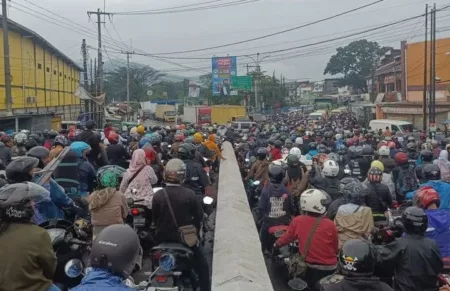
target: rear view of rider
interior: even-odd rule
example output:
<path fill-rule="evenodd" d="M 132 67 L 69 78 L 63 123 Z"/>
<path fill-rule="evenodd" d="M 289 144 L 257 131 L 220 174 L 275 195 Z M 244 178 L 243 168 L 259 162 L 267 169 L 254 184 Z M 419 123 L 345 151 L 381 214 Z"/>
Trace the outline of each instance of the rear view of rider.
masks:
<path fill-rule="evenodd" d="M 390 150 L 388 146 L 381 146 L 378 151 L 379 157 L 379 161 L 383 163 L 385 171 L 384 169 L 385 174 L 386 173 L 391 173 L 393 169 L 394 169 L 396 165 L 394 160 L 390 157 Z"/>
<path fill-rule="evenodd" d="M 139 239 L 136 233 L 130 226 L 126 225 L 115 224 L 107 227 L 98 235 L 92 245 L 90 256 L 90 260 L 92 268 L 82 280 L 81 284 L 70 291 L 129 291 L 136 290 L 125 285 L 123 281 L 131 275 L 140 253 L 140 246 Z"/>
<path fill-rule="evenodd" d="M 445 258 L 450 258 L 450 214 L 448 210 L 440 209 L 439 208 L 441 200 L 439 195 L 433 187 L 426 186 L 418 189 L 414 197 L 413 202 L 414 205 L 425 210 L 428 218 L 428 227 L 425 233 L 425 237 L 429 238 L 435 241 L 439 247 L 441 256 Z"/>
<path fill-rule="evenodd" d="M 256 155 L 257 159 L 252 165 L 250 170 L 247 175 L 248 176 L 244 179 L 247 181 L 251 179 L 255 180 L 256 181 L 264 182 L 268 180 L 269 176 L 268 175 L 270 162 L 267 159 L 267 150 L 264 148 L 259 148 L 257 151 Z"/>
<path fill-rule="evenodd" d="M 311 189 L 304 192 L 301 196 L 301 208 L 303 215 L 298 216 L 293 219 L 287 231 L 278 239 L 274 245 L 276 249 L 298 240 L 299 244 L 299 254 L 304 253 L 307 241 L 310 240 L 309 248 L 306 254 L 306 259 L 307 269 L 304 277 L 310 287 L 314 288 L 320 279 L 333 273 L 336 269 L 337 265 L 338 243 L 338 236 L 336 228 L 332 221 L 323 217 L 331 200 L 327 193 L 321 190 L 315 189 Z"/>
<path fill-rule="evenodd" d="M 184 180 L 183 186 L 184 186 L 194 191 L 198 196 L 203 196 L 205 192 L 209 192 L 211 187 L 209 179 L 206 173 L 201 164 L 196 161 L 195 156 L 196 151 L 194 146 L 190 144 L 185 143 L 180 146 L 178 153 L 179 158 L 185 163 L 186 167 L 186 177 Z"/>
<path fill-rule="evenodd" d="M 416 176 L 420 183 L 423 183 L 425 179 L 424 175 L 423 170 L 426 165 L 434 163 L 433 162 L 433 153 L 429 150 L 422 150 L 420 155 L 421 157 L 422 162 L 420 165 L 416 166 L 415 170 Z"/>
<path fill-rule="evenodd" d="M 375 247 L 365 240 L 353 239 L 346 242 L 340 251 L 338 258 L 339 260 L 339 268 L 344 277 L 341 282 L 331 285 L 325 288 L 325 291 L 360 291 L 364 290 L 377 291 L 394 291 L 391 287 L 373 275 L 377 261 L 377 255 Z"/>
<path fill-rule="evenodd" d="M 160 243 L 181 243 L 178 227 L 189 225 L 194 225 L 198 231 L 200 229 L 203 216 L 203 210 L 195 192 L 188 188 L 182 186 L 187 173 L 186 165 L 179 159 L 172 159 L 166 164 L 164 176 L 166 184 L 165 188 L 156 192 L 153 201 L 153 222 L 155 225 L 157 234 L 155 239 Z M 209 275 L 209 267 L 202 248 L 200 243 L 191 248 L 194 253 L 193 263 L 200 280 L 200 291 L 206 291 L 211 290 Z M 168 200 L 171 205 L 176 221 L 174 221 L 168 206 Z"/>
<path fill-rule="evenodd" d="M 88 195 L 92 191 L 93 191 L 96 185 L 96 171 L 92 164 L 88 161 L 87 156 L 91 152 L 91 147 L 85 142 L 78 141 L 71 144 L 71 149 L 76 153 L 78 160 L 78 169 L 80 181 L 80 195 L 84 197 Z"/>
<path fill-rule="evenodd" d="M 399 291 L 424 290 L 437 290 L 438 282 L 438 276 L 442 269 L 443 265 L 440 254 L 439 248 L 434 241 L 424 237 L 424 235 L 428 227 L 428 219 L 426 213 L 421 209 L 417 207 L 407 207 L 402 214 L 402 220 L 406 235 L 395 241 L 380 248 L 380 258 L 383 264 L 390 267 L 394 266 L 394 290 Z"/>
<path fill-rule="evenodd" d="M 116 165 L 122 167 L 126 166 L 126 160 L 130 159 L 131 157 L 129 153 L 121 143 L 119 143 L 119 137 L 120 137 L 117 133 L 112 131 L 113 132 L 110 132 L 107 138 L 109 144 L 106 148 L 107 157 L 108 157 L 110 166 L 111 165 Z"/>
<path fill-rule="evenodd" d="M 34 215 L 33 204 L 46 199 L 50 195 L 47 190 L 36 184 L 28 182 L 8 185 L 0 189 L 0 251 L 1 263 L 0 274 L 2 290 L 22 290 L 26 291 L 43 290 L 55 291 L 60 290 L 52 285 L 52 281 L 56 267 L 56 258 L 52 247 L 52 243 L 46 230 L 37 226 L 32 223 L 32 218 Z"/>
<path fill-rule="evenodd" d="M 290 193 L 297 199 L 299 198 L 302 193 L 306 188 L 308 183 L 308 175 L 307 171 L 304 171 L 298 156 L 293 154 L 289 154 L 287 158 L 287 164 L 288 166 L 286 172 L 285 178 L 287 183 L 287 187 Z"/>
<path fill-rule="evenodd" d="M 323 177 L 313 178 L 310 179 L 310 183 L 316 188 L 324 190 L 327 194 L 331 197 L 332 201 L 340 197 L 339 190 L 339 181 L 338 177 L 339 171 L 339 166 L 337 162 L 332 160 L 326 160 L 323 165 L 322 173 Z"/>
<path fill-rule="evenodd" d="M 268 230 L 270 226 L 285 225 L 289 225 L 291 217 L 295 212 L 294 204 L 291 193 L 289 193 L 287 188 L 282 183 L 284 176 L 284 171 L 282 167 L 277 165 L 271 165 L 269 168 L 269 182 L 268 186 L 263 188 L 260 199 L 258 209 L 259 207 L 259 221 L 262 221 L 262 226 L 260 232 L 261 242 L 263 251 L 269 251 L 271 247 L 268 243 Z"/>
<path fill-rule="evenodd" d="M 381 221 L 386 220 L 388 208 L 392 205 L 392 197 L 389 190 L 388 186 L 382 184 L 383 172 L 378 168 L 371 168 L 368 173 L 368 179 L 363 183 L 368 189 L 368 194 L 365 198 L 365 205 L 371 208 L 374 216 L 374 221 Z"/>
<path fill-rule="evenodd" d="M 418 187 L 418 183 L 417 178 L 414 170 L 410 166 L 408 162 L 408 157 L 406 153 L 400 152 L 395 155 L 394 159 L 397 165 L 397 166 L 393 171 L 393 179 L 396 187 L 396 191 L 397 201 L 401 202 L 405 200 L 405 196 L 408 192 L 415 191 Z"/>

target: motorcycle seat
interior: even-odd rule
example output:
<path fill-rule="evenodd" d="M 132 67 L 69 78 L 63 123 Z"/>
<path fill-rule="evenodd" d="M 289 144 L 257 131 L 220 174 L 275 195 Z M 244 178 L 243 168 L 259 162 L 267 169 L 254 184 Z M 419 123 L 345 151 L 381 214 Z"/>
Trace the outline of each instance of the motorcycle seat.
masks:
<path fill-rule="evenodd" d="M 152 251 L 165 250 L 169 250 L 183 252 L 187 254 L 190 254 L 194 252 L 189 248 L 181 244 L 177 243 L 163 243 L 159 245 L 152 248 Z"/>
<path fill-rule="evenodd" d="M 269 227 L 268 232 L 272 235 L 279 231 L 287 231 L 288 227 L 287 225 L 279 225 L 275 226 Z"/>

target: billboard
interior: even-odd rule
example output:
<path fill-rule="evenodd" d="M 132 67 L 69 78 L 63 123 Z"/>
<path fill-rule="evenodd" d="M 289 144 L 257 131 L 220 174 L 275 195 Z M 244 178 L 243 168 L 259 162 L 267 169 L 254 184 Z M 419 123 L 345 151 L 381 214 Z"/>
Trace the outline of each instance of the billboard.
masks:
<path fill-rule="evenodd" d="M 232 57 L 226 56 L 228 57 L 212 57 L 212 90 L 214 96 L 231 96 L 231 80 L 232 76 L 237 76 L 237 64 L 236 57 Z"/>
<path fill-rule="evenodd" d="M 189 86 L 188 97 L 191 98 L 198 98 L 200 94 L 200 87 L 197 83 L 193 81 L 189 81 Z"/>

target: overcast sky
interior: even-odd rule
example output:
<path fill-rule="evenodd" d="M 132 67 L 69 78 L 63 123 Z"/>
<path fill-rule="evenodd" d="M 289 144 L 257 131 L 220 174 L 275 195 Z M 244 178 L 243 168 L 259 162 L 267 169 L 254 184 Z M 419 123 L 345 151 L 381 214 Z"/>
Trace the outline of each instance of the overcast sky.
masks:
<path fill-rule="evenodd" d="M 109 54 L 104 54 L 105 63 L 109 60 L 108 55 L 118 65 L 123 65 L 124 56 L 116 51 L 133 48 L 136 52 L 154 54 L 192 50 L 227 44 L 261 36 L 297 26 L 331 16 L 376 1 L 374 0 L 261 0 L 250 3 L 207 10 L 180 13 L 141 15 L 115 15 L 110 19 L 106 17 L 106 28 L 102 27 L 104 43 Z M 268 56 L 261 62 L 262 69 L 270 74 L 275 70 L 277 76 L 282 74 L 288 79 L 302 79 L 319 80 L 324 78 L 323 72 L 328 60 L 337 47 L 346 45 L 353 40 L 364 38 L 378 42 L 382 45 L 399 47 L 402 39 L 414 42 L 423 39 L 424 22 L 421 18 L 363 35 L 340 39 L 335 41 L 284 52 L 263 54 L 266 52 L 306 45 L 346 35 L 423 13 L 425 5 L 435 3 L 440 7 L 449 4 L 448 0 L 437 0 L 433 2 L 417 0 L 385 0 L 385 1 L 341 17 L 279 35 L 243 44 L 190 53 L 169 55 L 161 55 L 161 57 L 192 57 L 209 58 L 213 56 L 238 55 L 238 75 L 246 74 L 246 64 L 253 65 L 253 61 L 244 55 L 250 55 L 256 58 L 256 53 L 261 52 L 261 57 Z M 33 30 L 76 61 L 81 61 L 80 47 L 82 38 L 86 38 L 89 45 L 97 49 L 95 15 L 89 18 L 86 12 L 95 10 L 104 6 L 104 0 L 15 0 L 10 2 L 9 17 Z M 233 0 L 106 0 L 106 12 L 119 12 L 153 10 L 207 2 L 204 6 L 239 1 Z M 211 61 L 195 59 L 183 60 L 165 59 L 166 63 L 154 58 L 134 55 L 132 61 L 147 64 L 171 74 L 186 76 L 197 76 L 211 71 Z M 438 14 L 437 28 L 444 31 L 437 37 L 450 36 L 450 9 L 449 9 Z M 90 56 L 96 58 L 96 50 L 89 50 Z M 34 14 L 45 19 L 41 19 L 26 13 Z M 48 12 L 32 4 L 39 5 Z M 192 9 L 200 6 L 188 6 Z"/>

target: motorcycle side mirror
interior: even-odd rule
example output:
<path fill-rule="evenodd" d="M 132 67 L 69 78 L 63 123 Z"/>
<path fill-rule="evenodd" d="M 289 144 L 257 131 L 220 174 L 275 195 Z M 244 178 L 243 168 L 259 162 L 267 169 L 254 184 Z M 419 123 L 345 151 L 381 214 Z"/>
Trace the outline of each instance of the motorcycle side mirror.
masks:
<path fill-rule="evenodd" d="M 288 282 L 288 286 L 292 289 L 291 290 L 299 291 L 306 290 L 308 289 L 308 287 L 307 283 L 303 280 L 299 278 L 294 278 Z"/>
<path fill-rule="evenodd" d="M 171 145 L 166 146 L 169 148 L 171 148 Z"/>
<path fill-rule="evenodd" d="M 70 259 L 66 264 L 64 268 L 65 274 L 70 278 L 75 278 L 81 275 L 83 271 L 83 264 L 81 260 L 79 259 Z"/>
<path fill-rule="evenodd" d="M 206 196 L 203 198 L 203 202 L 205 205 L 209 205 L 213 203 L 214 199 L 208 196 Z"/>
<path fill-rule="evenodd" d="M 260 181 L 256 180 L 258 181 L 255 181 L 254 180 L 253 185 L 258 186 L 260 183 Z"/>
<path fill-rule="evenodd" d="M 155 187 L 154 189 L 153 187 L 153 192 L 156 193 L 158 191 L 164 189 L 161 187 Z"/>
<path fill-rule="evenodd" d="M 247 164 L 250 160 L 246 158 L 245 161 Z"/>

